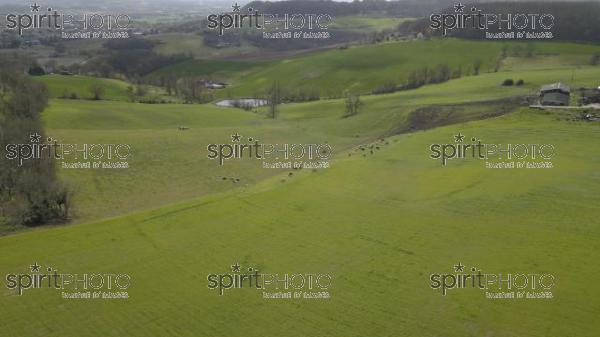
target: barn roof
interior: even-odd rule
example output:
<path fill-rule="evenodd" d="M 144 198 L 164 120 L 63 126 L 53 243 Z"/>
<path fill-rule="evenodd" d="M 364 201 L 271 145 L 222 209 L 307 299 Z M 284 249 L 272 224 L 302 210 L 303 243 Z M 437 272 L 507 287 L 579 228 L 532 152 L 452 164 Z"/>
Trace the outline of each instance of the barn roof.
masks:
<path fill-rule="evenodd" d="M 540 90 L 541 92 L 552 91 L 557 90 L 562 91 L 566 93 L 570 93 L 570 88 L 566 85 L 560 82 L 556 82 L 558 83 L 546 84 L 548 85 L 543 85 Z"/>

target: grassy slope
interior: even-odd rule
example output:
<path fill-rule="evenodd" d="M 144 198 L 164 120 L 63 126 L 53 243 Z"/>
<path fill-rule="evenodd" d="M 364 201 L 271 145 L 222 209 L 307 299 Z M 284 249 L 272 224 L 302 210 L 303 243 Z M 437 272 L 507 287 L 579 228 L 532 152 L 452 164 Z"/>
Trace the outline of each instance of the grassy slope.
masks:
<path fill-rule="evenodd" d="M 101 100 L 125 101 L 129 101 L 127 88 L 133 85 L 123 80 L 76 75 L 69 76 L 52 74 L 54 75 L 50 75 L 38 76 L 33 78 L 47 85 L 51 98 L 61 98 L 70 97 L 72 93 L 76 94 L 77 98 L 82 99 L 89 99 L 94 98 L 89 88 L 94 84 L 99 84 L 104 90 L 101 96 Z M 146 85 L 146 94 L 142 97 L 136 97 L 136 99 L 153 99 L 158 100 L 162 99 L 168 102 L 180 102 L 179 98 L 167 95 L 164 89 L 160 87 Z M 74 106 L 80 106 L 79 103 L 74 103 Z"/>
<path fill-rule="evenodd" d="M 599 290 L 587 281 L 600 276 L 597 261 L 600 208 L 599 146 L 581 146 L 600 143 L 600 130 L 597 124 L 559 120 L 554 115 L 528 109 L 499 118 L 392 137 L 388 146 L 366 158 L 356 156 L 335 160 L 331 169 L 316 173 L 305 171 L 282 183 L 278 177 L 253 187 L 98 223 L 24 233 L 0 238 L 0 273 L 23 271 L 34 261 L 67 272 L 128 272 L 135 281 L 127 301 L 91 301 L 61 300 L 55 291 L 32 291 L 19 298 L 4 289 L 0 291 L 4 304 L 0 309 L 5 336 L 14 337 L 58 334 L 72 336 L 211 336 L 215 335 L 246 336 L 446 336 L 590 336 L 600 328 L 597 316 Z M 256 291 L 238 290 L 221 297 L 206 288 L 205 274 L 225 272 L 235 262 L 260 267 L 263 272 L 326 272 L 335 275 L 330 301 L 266 301 Z M 457 261 L 492 273 L 549 272 L 558 276 L 553 300 L 498 301 L 486 300 L 481 292 L 466 290 L 452 292 L 445 298 L 428 287 L 428 275 L 433 272 L 447 272 Z M 427 157 L 429 143 L 450 141 L 457 131 L 478 137 L 490 143 L 551 143 L 557 146 L 556 168 L 549 170 L 485 170 L 480 161 L 453 162 L 446 169 Z"/>
<path fill-rule="evenodd" d="M 134 150 L 129 169 L 120 171 L 66 170 L 60 172 L 76 186 L 77 221 L 95 219 L 158 206 L 229 189 L 237 185 L 221 180 L 222 176 L 241 178 L 241 185 L 249 185 L 276 173 L 262 169 L 252 162 L 244 162 L 237 166 L 227 166 L 224 172 L 215 172 L 215 163 L 205 161 L 207 143 L 228 142 L 227 136 L 234 133 L 262 138 L 265 142 L 277 143 L 285 141 L 289 143 L 328 142 L 338 151 L 369 140 L 405 123 L 407 114 L 417 107 L 433 104 L 446 104 L 494 99 L 530 93 L 541 84 L 558 79 L 570 79 L 572 70 L 560 70 L 511 73 L 494 73 L 460 79 L 441 84 L 393 94 L 363 97 L 365 104 L 360 115 L 351 118 L 339 119 L 343 112 L 343 100 L 331 100 L 281 106 L 280 119 L 274 121 L 259 115 L 237 109 L 225 109 L 207 105 L 152 105 L 121 102 L 104 102 L 53 100 L 44 115 L 49 135 L 67 143 L 96 143 L 117 142 L 130 144 Z M 578 85 L 593 85 L 600 74 L 600 68 L 584 68 L 574 72 Z M 499 85 L 505 77 L 523 77 L 527 84 L 523 87 L 503 87 Z M 181 124 L 191 129 L 184 132 L 176 130 Z"/>
<path fill-rule="evenodd" d="M 62 97 L 66 92 L 68 97 L 72 93 L 76 93 L 78 98 L 89 98 L 93 97 L 90 91 L 90 86 L 93 84 L 100 84 L 104 89 L 103 99 L 116 100 L 127 100 L 127 94 L 126 89 L 129 84 L 127 82 L 114 79 L 96 78 L 87 76 L 71 75 L 73 76 L 57 75 L 46 75 L 44 76 L 32 77 L 47 85 L 51 97 Z"/>

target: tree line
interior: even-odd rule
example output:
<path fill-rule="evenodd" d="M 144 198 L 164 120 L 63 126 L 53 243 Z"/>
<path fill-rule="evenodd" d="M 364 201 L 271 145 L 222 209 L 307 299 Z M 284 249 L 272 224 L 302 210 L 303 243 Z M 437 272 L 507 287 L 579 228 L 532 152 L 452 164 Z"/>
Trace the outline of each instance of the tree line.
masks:
<path fill-rule="evenodd" d="M 43 129 L 40 115 L 47 105 L 48 95 L 47 88 L 43 84 L 32 81 L 20 68 L 7 69 L 3 66 L 0 70 L 0 150 L 1 154 L 0 163 L 0 226 L 15 225 L 35 226 L 39 225 L 67 221 L 70 215 L 72 191 L 57 178 L 53 159 L 49 158 L 26 160 L 20 165 L 17 160 L 8 160 L 5 153 L 7 144 L 32 144 L 31 135 L 39 136 L 40 141 L 44 142 L 46 136 Z"/>

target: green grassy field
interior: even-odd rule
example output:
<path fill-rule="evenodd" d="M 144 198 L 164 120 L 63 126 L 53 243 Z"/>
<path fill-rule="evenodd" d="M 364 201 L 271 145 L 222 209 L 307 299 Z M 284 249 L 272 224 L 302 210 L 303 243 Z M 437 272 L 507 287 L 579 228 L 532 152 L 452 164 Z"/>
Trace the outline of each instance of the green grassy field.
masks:
<path fill-rule="evenodd" d="M 142 213 L 95 223 L 19 234 L 0 238 L 1 273 L 22 271 L 35 262 L 71 272 L 127 272 L 133 277 L 129 300 L 61 300 L 54 290 L 31 290 L 20 298 L 6 289 L 1 290 L 4 305 L 0 309 L 6 336 L 76 335 L 81 336 L 211 336 L 217 332 L 224 335 L 433 336 L 538 336 L 559 335 L 590 336 L 599 326 L 594 318 L 600 307 L 591 299 L 600 294 L 588 281 L 600 275 L 596 262 L 600 196 L 596 192 L 600 186 L 598 146 L 581 146 L 600 142 L 598 124 L 567 121 L 554 114 L 525 109 L 503 117 L 388 138 L 389 144 L 371 156 L 339 157 L 328 170 L 317 172 L 303 171 L 282 183 L 278 176 L 249 188 L 244 188 Z M 262 272 L 314 271 L 334 274 L 331 299 L 323 301 L 264 300 L 256 290 L 240 289 L 221 297 L 206 288 L 206 274 L 225 272 L 234 262 L 261 267 Z M 492 142 L 551 143 L 558 147 L 555 168 L 548 170 L 492 170 L 483 168 L 481 161 L 454 162 L 445 169 L 428 157 L 428 144 L 449 141 L 457 131 Z M 476 290 L 455 291 L 444 297 L 428 287 L 428 274 L 446 271 L 459 262 L 491 272 L 548 272 L 558 275 L 553 300 L 487 300 Z"/>
<path fill-rule="evenodd" d="M 22 297 L 3 287 L 0 291 L 0 335 L 9 337 L 74 336 L 317 336 L 534 337 L 563 336 L 593 337 L 600 325 L 594 318 L 600 312 L 599 291 L 590 280 L 600 276 L 597 239 L 600 234 L 600 123 L 574 120 L 575 111 L 541 111 L 522 107 L 497 117 L 497 100 L 534 94 L 541 84 L 562 81 L 573 87 L 598 85 L 600 67 L 579 65 L 595 46 L 549 43 L 536 45 L 545 66 L 533 67 L 535 57 L 510 56 L 501 70 L 391 94 L 362 96 L 364 104 L 358 115 L 343 119 L 344 101 L 339 99 L 281 105 L 278 120 L 267 119 L 264 107 L 256 112 L 217 107 L 211 104 L 138 104 L 119 99 L 116 82 L 114 100 L 106 101 L 52 99 L 43 116 L 47 134 L 65 143 L 130 143 L 134 153 L 126 170 L 59 170 L 60 176 L 75 188 L 75 217 L 69 226 L 32 229 L 0 237 L 0 274 L 27 272 L 33 262 L 67 273 L 127 273 L 133 278 L 128 300 L 61 300 L 59 291 L 51 289 L 27 290 Z M 466 62 L 481 58 L 487 68 L 501 50 L 502 45 L 449 39 L 386 44 L 322 52 L 291 59 L 254 64 L 202 62 L 196 70 L 193 62 L 168 71 L 214 73 L 246 80 L 234 83 L 233 92 L 241 95 L 276 75 L 294 85 L 322 85 L 336 90 L 347 87 L 366 89 L 387 76 L 398 76 L 420 64 Z M 207 157 L 207 143 L 229 143 L 234 132 L 270 143 L 330 143 L 335 151 L 329 170 L 264 170 L 257 161 L 239 160 L 220 167 Z M 258 291 L 247 289 L 232 290 L 223 296 L 207 288 L 207 274 L 228 272 L 235 263 L 258 267 L 264 273 L 327 273 L 334 276 L 329 300 L 265 300 Z M 451 291 L 444 297 L 429 287 L 429 274 L 450 272 L 457 262 L 490 273 L 552 273 L 557 277 L 553 299 L 489 300 L 480 290 L 468 289 Z M 486 169 L 482 160 L 453 160 L 445 167 L 428 157 L 431 143 L 450 143 L 458 132 L 491 144 L 553 144 L 557 150 L 553 169 Z M 398 135 L 394 131 L 411 129 L 414 110 L 442 107 L 450 125 Z M 45 77 L 51 90 L 74 83 L 61 83 L 66 77 Z M 506 78 L 525 80 L 524 86 L 500 86 Z M 377 142 L 379 150 L 358 152 L 357 146 Z M 319 76 L 299 80 L 298 74 L 310 74 L 313 69 L 321 69 Z M 367 57 L 374 65 L 364 68 Z M 467 60 L 458 59 L 469 50 Z"/>

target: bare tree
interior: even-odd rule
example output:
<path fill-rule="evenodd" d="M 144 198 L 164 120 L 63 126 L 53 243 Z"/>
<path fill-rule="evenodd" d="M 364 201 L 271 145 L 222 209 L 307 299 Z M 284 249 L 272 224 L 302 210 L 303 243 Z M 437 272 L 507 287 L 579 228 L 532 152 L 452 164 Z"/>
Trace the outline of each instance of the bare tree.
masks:
<path fill-rule="evenodd" d="M 90 85 L 89 90 L 92 95 L 92 98 L 95 100 L 100 100 L 104 92 L 104 87 L 99 83 L 95 82 Z"/>
<path fill-rule="evenodd" d="M 351 93 L 347 93 L 346 95 L 345 104 L 345 113 L 343 116 L 343 118 L 354 116 L 354 115 L 358 114 L 359 110 L 363 103 L 362 102 L 359 95 Z"/>
<path fill-rule="evenodd" d="M 276 119 L 277 118 L 278 108 L 279 103 L 280 105 L 281 97 L 281 90 L 278 82 L 274 81 L 270 90 L 269 95 L 270 93 L 269 111 L 269 115 L 272 119 Z"/>
<path fill-rule="evenodd" d="M 473 63 L 473 69 L 474 75 L 479 75 L 482 63 L 483 62 L 479 59 L 476 59 Z"/>

